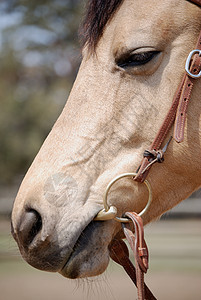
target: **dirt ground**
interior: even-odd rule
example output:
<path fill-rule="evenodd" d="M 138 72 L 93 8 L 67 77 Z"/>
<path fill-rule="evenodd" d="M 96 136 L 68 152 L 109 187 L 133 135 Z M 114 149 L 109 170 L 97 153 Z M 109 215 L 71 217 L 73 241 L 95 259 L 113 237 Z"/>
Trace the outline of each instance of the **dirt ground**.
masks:
<path fill-rule="evenodd" d="M 39 271 L 32 268 L 22 261 L 20 257 L 14 242 L 9 234 L 9 223 L 4 221 L 0 223 L 0 300 L 33 300 L 37 299 L 52 300 L 90 300 L 94 299 L 99 300 L 127 300 L 136 299 L 136 293 L 135 288 L 132 283 L 122 269 L 114 264 L 111 264 L 105 274 L 97 278 L 76 281 L 72 280 L 68 280 L 57 274 L 52 274 Z M 183 220 L 181 221 L 160 221 L 147 227 L 146 230 L 146 239 L 149 246 L 150 256 L 150 269 L 145 278 L 148 285 L 158 299 L 167 300 L 201 300 L 201 220 Z"/>

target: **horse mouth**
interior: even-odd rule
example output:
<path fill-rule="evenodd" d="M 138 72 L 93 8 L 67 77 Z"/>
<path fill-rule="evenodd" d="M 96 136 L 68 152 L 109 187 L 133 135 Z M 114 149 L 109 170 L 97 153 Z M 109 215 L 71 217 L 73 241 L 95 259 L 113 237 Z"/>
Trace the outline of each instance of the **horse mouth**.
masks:
<path fill-rule="evenodd" d="M 80 278 L 85 276 L 82 272 L 81 270 L 83 265 L 85 265 L 85 268 L 89 267 L 89 269 L 91 265 L 90 263 L 91 257 L 93 260 L 94 252 L 99 251 L 100 247 L 102 243 L 100 234 L 97 232 L 101 232 L 105 222 L 97 221 L 91 221 L 80 234 L 72 249 L 72 251 L 68 257 L 67 260 L 62 268 L 59 272 L 59 273 L 65 277 L 72 279 Z M 95 241 L 95 236 L 97 239 L 97 234 L 99 242 L 98 245 Z M 101 273 L 105 270 L 106 266 L 102 272 L 101 270 Z M 109 243 L 107 243 L 106 249 L 107 247 Z"/>

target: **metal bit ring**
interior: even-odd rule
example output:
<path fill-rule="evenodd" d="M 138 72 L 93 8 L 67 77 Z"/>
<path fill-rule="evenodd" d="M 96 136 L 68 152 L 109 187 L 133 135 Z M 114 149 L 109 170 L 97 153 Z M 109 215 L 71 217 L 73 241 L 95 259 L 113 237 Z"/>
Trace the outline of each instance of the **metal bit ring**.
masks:
<path fill-rule="evenodd" d="M 114 214 L 117 214 L 117 210 L 116 207 L 112 206 L 110 207 L 107 202 L 108 194 L 113 184 L 119 180 L 126 177 L 133 178 L 138 174 L 136 173 L 123 173 L 114 178 L 108 185 L 105 192 L 103 199 L 103 201 L 104 209 L 99 212 L 95 219 L 96 220 L 103 220 L 114 219 L 119 222 L 127 223 L 131 221 L 127 218 L 122 217 L 118 217 Z M 148 190 L 149 194 L 149 195 L 147 203 L 145 207 L 138 215 L 141 216 L 146 212 L 150 205 L 152 200 L 152 192 L 151 187 L 147 179 L 143 182 L 146 186 Z M 111 216 L 110 214 L 110 210 L 112 210 Z"/>

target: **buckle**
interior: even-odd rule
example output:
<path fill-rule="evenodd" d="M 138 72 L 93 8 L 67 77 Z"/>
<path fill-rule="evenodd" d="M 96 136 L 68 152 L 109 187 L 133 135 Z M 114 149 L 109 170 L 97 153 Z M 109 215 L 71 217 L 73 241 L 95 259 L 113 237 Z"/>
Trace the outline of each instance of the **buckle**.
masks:
<path fill-rule="evenodd" d="M 193 78 L 197 78 L 201 77 L 201 70 L 198 74 L 194 74 L 190 72 L 190 66 L 191 60 L 194 54 L 198 53 L 197 54 L 201 57 L 201 50 L 196 49 L 194 50 L 193 50 L 190 52 L 188 57 L 186 61 L 185 68 L 186 71 L 189 76 Z"/>

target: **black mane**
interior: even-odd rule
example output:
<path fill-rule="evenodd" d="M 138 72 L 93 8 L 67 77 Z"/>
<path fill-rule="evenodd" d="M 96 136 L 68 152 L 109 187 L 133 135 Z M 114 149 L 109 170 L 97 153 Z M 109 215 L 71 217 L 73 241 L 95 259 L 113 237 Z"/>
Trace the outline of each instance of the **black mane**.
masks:
<path fill-rule="evenodd" d="M 86 15 L 81 28 L 80 31 L 80 35 L 83 45 L 88 45 L 90 49 L 95 50 L 95 46 L 96 47 L 98 42 L 102 35 L 105 27 L 107 23 L 114 14 L 120 5 L 123 1 L 124 0 L 88 0 Z"/>

